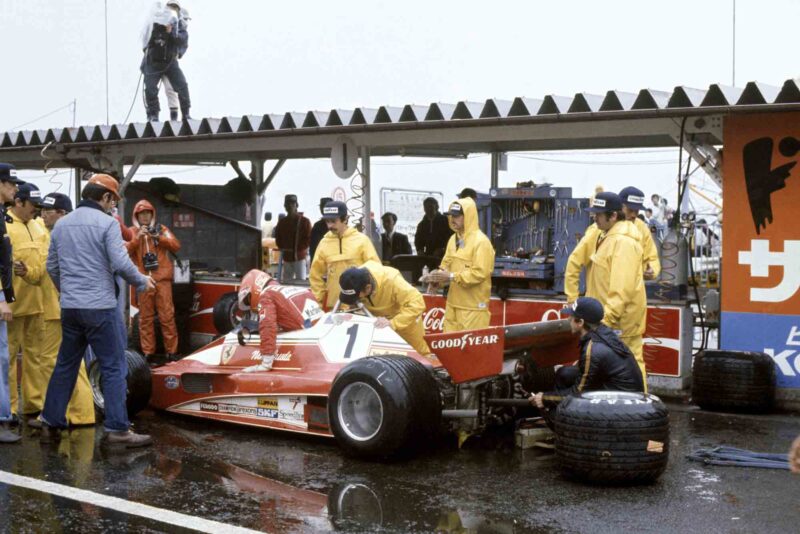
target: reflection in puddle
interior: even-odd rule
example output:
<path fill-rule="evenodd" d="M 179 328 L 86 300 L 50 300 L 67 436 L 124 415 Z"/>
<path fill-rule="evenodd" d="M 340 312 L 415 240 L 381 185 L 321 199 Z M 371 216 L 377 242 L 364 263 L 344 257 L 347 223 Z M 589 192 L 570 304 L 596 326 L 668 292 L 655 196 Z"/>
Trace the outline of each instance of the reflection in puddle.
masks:
<path fill-rule="evenodd" d="M 357 475 L 322 492 L 298 487 L 256 473 L 216 458 L 196 457 L 204 450 L 202 436 L 176 428 L 170 440 L 171 447 L 164 452 L 157 452 L 145 474 L 170 482 L 212 483 L 233 493 L 239 492 L 254 495 L 259 503 L 258 524 L 250 526 L 271 531 L 324 531 L 328 530 L 370 532 L 375 530 L 506 534 L 514 531 L 514 522 L 495 522 L 471 513 L 449 509 L 431 509 L 432 504 L 426 493 L 406 487 L 368 480 Z M 290 471 L 297 473 L 306 462 L 302 450 L 282 449 L 269 454 L 279 454 L 294 466 Z M 192 449 L 191 463 L 172 456 L 173 447 L 180 449 Z"/>

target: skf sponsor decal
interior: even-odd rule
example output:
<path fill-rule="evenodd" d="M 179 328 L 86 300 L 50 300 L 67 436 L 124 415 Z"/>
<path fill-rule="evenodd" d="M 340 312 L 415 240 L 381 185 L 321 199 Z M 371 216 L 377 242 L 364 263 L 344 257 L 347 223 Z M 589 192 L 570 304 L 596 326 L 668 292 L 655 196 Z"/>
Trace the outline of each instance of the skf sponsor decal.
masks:
<path fill-rule="evenodd" d="M 488 345 L 497 344 L 499 337 L 497 334 L 487 335 L 477 335 L 470 333 L 465 333 L 459 338 L 438 339 L 431 343 L 431 348 L 435 350 L 439 349 L 454 348 L 466 348 L 479 345 Z"/>
<path fill-rule="evenodd" d="M 257 417 L 262 417 L 276 419 L 279 417 L 279 409 L 278 411 L 279 403 L 277 398 L 265 397 L 258 398 L 256 413 Z"/>
<path fill-rule="evenodd" d="M 171 375 L 164 378 L 164 384 L 167 389 L 173 390 L 179 388 L 179 377 Z"/>

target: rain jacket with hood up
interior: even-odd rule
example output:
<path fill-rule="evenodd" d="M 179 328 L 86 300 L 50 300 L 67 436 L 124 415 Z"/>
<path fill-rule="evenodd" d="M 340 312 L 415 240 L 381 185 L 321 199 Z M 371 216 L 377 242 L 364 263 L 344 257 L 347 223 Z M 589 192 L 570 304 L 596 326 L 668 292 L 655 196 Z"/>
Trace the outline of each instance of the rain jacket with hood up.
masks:
<path fill-rule="evenodd" d="M 137 239 L 135 232 L 132 240 L 126 243 L 127 248 L 132 260 L 142 273 L 150 274 L 156 282 L 164 280 L 169 281 L 173 280 L 174 274 L 174 265 L 169 253 L 177 253 L 181 246 L 179 241 L 171 231 L 165 226 L 157 223 L 157 213 L 152 204 L 146 200 L 140 200 L 135 206 L 133 212 L 133 227 L 138 231 L 140 227 L 137 217 L 142 211 L 151 211 L 153 215 L 150 227 L 157 227 L 160 235 L 156 238 L 149 235 Z M 156 253 L 158 260 L 158 269 L 151 273 L 146 273 L 143 264 L 143 255 L 148 252 Z"/>
<path fill-rule="evenodd" d="M 447 299 L 444 324 L 444 332 L 488 327 L 490 319 L 489 304 L 491 288 L 491 275 L 494 268 L 495 252 L 491 242 L 479 228 L 477 209 L 474 201 L 469 197 L 453 202 L 460 204 L 464 215 L 464 229 L 462 234 L 456 233 L 451 236 L 441 263 L 441 268 L 449 271 L 455 275 L 451 280 Z M 450 227 L 455 231 L 451 222 Z"/>
<path fill-rule="evenodd" d="M 154 355 L 156 348 L 156 343 L 154 323 L 156 312 L 161 326 L 165 349 L 168 354 L 176 354 L 178 349 L 178 336 L 174 316 L 174 308 L 172 296 L 172 282 L 174 274 L 174 265 L 168 253 L 176 253 L 180 248 L 180 242 L 166 226 L 157 223 L 156 212 L 151 203 L 146 200 L 141 200 L 135 206 L 133 212 L 133 225 L 137 230 L 141 227 L 137 217 L 143 211 L 153 211 L 151 227 L 158 227 L 159 235 L 155 238 L 148 234 L 139 238 L 135 237 L 126 245 L 131 258 L 142 273 L 151 274 L 156 283 L 155 290 L 138 293 L 140 336 L 141 347 L 145 355 Z M 154 252 L 158 259 L 158 268 L 151 273 L 144 270 L 143 257 L 146 252 Z"/>
<path fill-rule="evenodd" d="M 339 283 L 340 276 L 347 268 L 361 265 L 372 260 L 380 263 L 380 259 L 370 239 L 365 235 L 352 228 L 348 228 L 341 237 L 330 231 L 324 236 L 315 252 L 309 276 L 311 290 L 320 304 L 326 309 L 331 310 L 338 300 L 340 290 Z"/>
<path fill-rule="evenodd" d="M 421 355 L 427 355 L 431 353 L 430 349 L 424 339 L 424 330 L 421 318 L 426 308 L 422 294 L 407 282 L 397 269 L 383 265 L 377 261 L 370 261 L 361 266 L 368 270 L 374 283 L 372 293 L 362 301 L 366 308 L 375 316 L 389 318 L 391 328 L 395 331 Z"/>

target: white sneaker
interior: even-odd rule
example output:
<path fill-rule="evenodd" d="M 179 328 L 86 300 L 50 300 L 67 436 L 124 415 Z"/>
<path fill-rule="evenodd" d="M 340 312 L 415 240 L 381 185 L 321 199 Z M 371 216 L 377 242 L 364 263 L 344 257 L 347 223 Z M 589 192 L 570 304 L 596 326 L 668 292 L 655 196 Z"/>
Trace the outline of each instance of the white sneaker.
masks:
<path fill-rule="evenodd" d="M 241 371 L 246 373 L 261 372 L 271 371 L 273 362 L 274 360 L 274 356 L 262 356 L 262 362 L 259 364 L 245 368 Z"/>

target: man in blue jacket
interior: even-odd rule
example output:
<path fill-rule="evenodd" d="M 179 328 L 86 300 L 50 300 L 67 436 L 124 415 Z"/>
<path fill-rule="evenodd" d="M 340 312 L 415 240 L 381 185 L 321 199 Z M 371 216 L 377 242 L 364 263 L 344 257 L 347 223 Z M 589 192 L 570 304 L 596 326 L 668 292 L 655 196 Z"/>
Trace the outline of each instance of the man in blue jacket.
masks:
<path fill-rule="evenodd" d="M 188 47 L 188 33 L 186 19 L 182 16 L 179 1 L 169 0 L 165 7 L 157 10 L 149 19 L 142 33 L 142 45 L 144 53 L 141 68 L 144 78 L 147 121 L 158 121 L 160 109 L 158 97 L 158 85 L 163 76 L 170 81 L 171 88 L 177 93 L 183 120 L 190 119 L 190 109 L 191 105 L 188 84 L 177 60 L 184 54 Z"/>
<path fill-rule="evenodd" d="M 122 240 L 118 222 L 109 213 L 119 199 L 117 179 L 105 174 L 95 174 L 88 181 L 76 210 L 63 217 L 53 229 L 47 261 L 47 269 L 55 286 L 60 292 L 62 339 L 54 371 L 50 379 L 41 416 L 43 441 L 60 438 L 60 430 L 67 427 L 65 414 L 86 348 L 90 346 L 99 361 L 105 405 L 104 413 L 105 443 L 127 447 L 147 446 L 152 443 L 150 436 L 131 432 L 126 408 L 127 368 L 123 342 L 125 327 L 117 310 L 115 274 L 119 274 L 129 283 L 140 288 L 155 289 L 155 282 L 151 277 L 141 274 L 129 257 Z"/>

